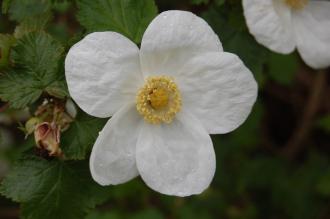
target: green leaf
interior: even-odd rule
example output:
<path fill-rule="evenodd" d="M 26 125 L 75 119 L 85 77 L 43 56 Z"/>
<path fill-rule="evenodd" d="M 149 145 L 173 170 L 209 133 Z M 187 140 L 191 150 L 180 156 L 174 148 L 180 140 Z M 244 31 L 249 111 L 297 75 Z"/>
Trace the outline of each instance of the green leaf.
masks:
<path fill-rule="evenodd" d="M 6 34 L 0 34 L 0 68 L 3 68 L 8 66 L 9 64 L 9 56 L 11 47 L 15 44 L 16 40 L 12 35 Z"/>
<path fill-rule="evenodd" d="M 238 128 L 234 131 L 228 135 L 230 137 L 230 141 L 234 144 L 240 146 L 251 147 L 256 146 L 260 142 L 260 138 L 251 138 L 251 136 L 255 136 L 259 134 L 261 130 L 261 120 L 263 117 L 263 107 L 258 101 L 254 106 L 250 115 L 244 123 Z"/>
<path fill-rule="evenodd" d="M 3 0 L 2 3 L 2 13 L 5 14 L 8 12 L 9 7 L 11 0 Z"/>
<path fill-rule="evenodd" d="M 56 74 L 58 70 L 58 67 L 60 59 L 64 50 L 62 46 L 49 35 L 43 32 L 34 32 L 25 36 L 17 42 L 17 46 L 13 48 L 12 55 L 13 60 L 15 64 L 24 68 L 27 70 L 27 74 L 34 76 L 42 81 L 46 79 L 44 83 L 48 84 L 53 81 L 54 77 L 58 77 Z"/>
<path fill-rule="evenodd" d="M 40 15 L 32 17 L 29 17 L 25 19 L 15 28 L 14 35 L 17 39 L 20 38 L 26 34 L 30 32 L 40 31 L 44 29 L 50 20 L 51 20 L 52 16 L 50 13 L 45 13 Z"/>
<path fill-rule="evenodd" d="M 78 0 L 78 6 L 79 10 L 77 16 L 80 23 L 86 28 L 88 32 L 103 31 L 113 31 L 118 32 L 124 35 L 132 40 L 136 43 L 140 43 L 144 32 L 146 28 L 152 19 L 156 16 L 157 12 L 157 8 L 153 0 L 97 0 L 93 1 L 87 0 Z"/>
<path fill-rule="evenodd" d="M 317 120 L 316 126 L 322 129 L 328 133 L 330 133 L 330 114 L 329 114 L 327 115 L 326 115 L 323 117 Z"/>
<path fill-rule="evenodd" d="M 7 1 L 7 5 L 5 7 L 3 3 L 3 10 L 7 9 L 9 14 L 9 18 L 16 21 L 21 22 L 32 17 L 41 15 L 48 12 L 51 8 L 51 4 L 50 4 L 49 0 L 10 0 L 12 1 Z"/>
<path fill-rule="evenodd" d="M 277 82 L 284 85 L 290 85 L 298 68 L 298 58 L 296 54 L 285 55 L 273 53 L 271 53 L 269 63 L 269 73 L 271 78 Z"/>
<path fill-rule="evenodd" d="M 216 5 L 219 6 L 223 5 L 225 2 L 225 0 L 215 0 Z"/>
<path fill-rule="evenodd" d="M 209 0 L 191 0 L 191 3 L 195 5 L 208 4 L 209 2 Z"/>
<path fill-rule="evenodd" d="M 89 116 L 83 112 L 79 112 L 79 113 L 75 121 L 71 124 L 69 129 L 63 135 L 61 141 L 61 147 L 63 150 L 66 157 L 70 159 L 84 159 L 87 153 L 89 153 L 96 140 L 98 134 L 106 123 L 107 119 L 101 119 Z"/>
<path fill-rule="evenodd" d="M 99 212 L 95 211 L 93 212 L 86 217 L 85 219 L 120 219 L 122 218 L 118 213 L 111 211 L 113 212 Z"/>
<path fill-rule="evenodd" d="M 35 102 L 39 97 L 42 93 L 42 89 L 39 88 L 39 83 L 30 77 L 26 77 L 24 70 L 18 70 L 18 69 L 14 72 L 9 70 L 4 76 L 0 77 L 0 97 L 2 100 L 10 102 L 11 108 L 23 108 L 29 104 Z"/>
<path fill-rule="evenodd" d="M 50 95 L 60 99 L 64 99 L 66 97 L 70 96 L 69 93 L 67 86 L 67 84 L 64 75 L 64 73 L 62 78 L 60 78 L 52 83 L 47 87 L 46 87 L 45 91 Z"/>
<path fill-rule="evenodd" d="M 22 203 L 22 218 L 31 219 L 56 219 L 61 218 L 80 219 L 91 209 L 97 204 L 93 196 L 100 194 L 94 191 L 101 188 L 93 182 L 90 176 L 88 165 L 84 162 L 65 162 L 57 160 L 49 161 L 36 157 L 29 157 L 23 159 L 16 164 L 12 170 L 3 181 L 0 190 L 2 194 L 11 199 Z"/>
<path fill-rule="evenodd" d="M 149 209 L 148 209 L 141 211 L 136 214 L 131 216 L 131 217 L 128 218 L 131 219 L 164 219 L 164 217 L 159 210 L 151 208 Z"/>
<path fill-rule="evenodd" d="M 52 8 L 57 11 L 61 13 L 63 13 L 67 11 L 70 7 L 72 5 L 73 1 L 72 2 L 69 0 L 52 0 Z"/>
<path fill-rule="evenodd" d="M 63 80 L 63 71 L 59 71 L 59 64 L 63 51 L 62 46 L 49 35 L 42 32 L 34 32 L 26 35 L 18 41 L 16 46 L 12 49 L 11 56 L 12 60 L 15 64 L 15 68 L 8 70 L 0 79 L 0 97 L 5 101 L 9 101 L 13 108 L 22 108 L 36 101 L 42 93 L 44 91 L 50 86 L 54 86 L 54 82 L 57 81 Z"/>
<path fill-rule="evenodd" d="M 324 173 L 319 181 L 316 186 L 316 190 L 321 194 L 325 196 L 330 197 L 330 167 L 329 169 L 324 172 L 326 173 Z"/>

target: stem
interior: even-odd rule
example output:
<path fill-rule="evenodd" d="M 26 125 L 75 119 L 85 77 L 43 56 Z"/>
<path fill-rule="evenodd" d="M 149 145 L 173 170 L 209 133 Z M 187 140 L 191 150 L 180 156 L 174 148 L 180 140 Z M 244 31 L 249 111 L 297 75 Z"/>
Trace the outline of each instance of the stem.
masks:
<path fill-rule="evenodd" d="M 282 151 L 281 151 L 284 156 L 291 160 L 295 158 L 295 156 L 302 150 L 304 140 L 308 137 L 313 124 L 313 119 L 319 108 L 320 103 L 322 99 L 322 94 L 326 84 L 326 72 L 323 70 L 315 73 L 316 75 L 311 88 L 309 97 L 306 104 L 303 114 L 293 134 Z"/>

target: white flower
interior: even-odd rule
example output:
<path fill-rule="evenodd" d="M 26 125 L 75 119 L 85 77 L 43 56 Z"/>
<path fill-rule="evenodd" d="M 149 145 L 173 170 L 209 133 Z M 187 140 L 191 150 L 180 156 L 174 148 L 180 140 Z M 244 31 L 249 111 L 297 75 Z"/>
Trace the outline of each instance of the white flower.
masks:
<path fill-rule="evenodd" d="M 330 65 L 330 2 L 325 1 L 311 0 L 243 0 L 243 5 L 244 13 L 249 30 L 259 43 L 276 52 L 287 54 L 293 52 L 296 47 L 306 64 L 315 69 L 324 68 Z"/>
<path fill-rule="evenodd" d="M 139 175 L 149 187 L 164 194 L 186 196 L 200 193 L 208 187 L 214 175 L 216 163 L 213 146 L 209 134 L 226 133 L 238 127 L 248 117 L 257 95 L 257 85 L 253 76 L 236 55 L 223 52 L 219 39 L 206 22 L 190 12 L 178 11 L 168 11 L 160 14 L 152 21 L 144 34 L 140 49 L 128 39 L 116 32 L 97 32 L 88 35 L 70 49 L 65 62 L 66 78 L 71 96 L 84 111 L 96 117 L 111 117 L 101 132 L 93 148 L 90 159 L 90 168 L 93 179 L 101 185 L 112 185 L 124 183 Z"/>

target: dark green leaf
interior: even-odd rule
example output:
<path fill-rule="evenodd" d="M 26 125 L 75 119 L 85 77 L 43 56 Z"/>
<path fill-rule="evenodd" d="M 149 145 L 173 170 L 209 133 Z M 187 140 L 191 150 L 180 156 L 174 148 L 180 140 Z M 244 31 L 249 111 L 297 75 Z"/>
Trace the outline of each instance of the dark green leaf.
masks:
<path fill-rule="evenodd" d="M 31 75 L 43 82 L 43 84 L 48 84 L 58 77 L 56 74 L 58 70 L 59 61 L 64 50 L 62 46 L 49 35 L 45 33 L 41 32 L 33 32 L 25 36 L 17 42 L 17 46 L 13 48 L 12 54 L 12 58 L 15 64 L 24 68 L 27 70 L 27 74 Z"/>
<path fill-rule="evenodd" d="M 323 175 L 317 185 L 316 188 L 319 193 L 325 196 L 330 197 L 330 167 Z"/>
<path fill-rule="evenodd" d="M 36 157 L 30 157 L 21 159 L 4 180 L 0 188 L 1 193 L 7 197 L 22 203 L 22 217 L 28 219 L 56 219 L 61 218 L 80 219 L 92 208 L 97 204 L 92 196 L 100 194 L 95 192 L 95 188 L 100 188 L 91 179 L 88 166 L 85 162 L 66 162 L 55 160 L 49 161 Z"/>
<path fill-rule="evenodd" d="M 164 217 L 161 213 L 161 212 L 156 209 L 147 209 L 142 211 L 137 213 L 138 214 L 133 215 L 130 217 L 128 218 L 131 219 L 164 219 Z"/>
<path fill-rule="evenodd" d="M 41 94 L 49 87 L 54 87 L 54 82 L 63 80 L 63 71 L 59 71 L 59 64 L 63 51 L 63 47 L 48 34 L 40 32 L 34 32 L 26 35 L 18 41 L 16 46 L 12 50 L 11 56 L 16 68 L 8 70 L 0 79 L 0 98 L 6 101 L 9 101 L 12 107 L 17 108 L 21 108 L 36 101 Z"/>
<path fill-rule="evenodd" d="M 71 159 L 84 159 L 86 155 L 91 149 L 97 137 L 99 132 L 103 127 L 105 125 L 106 119 L 101 119 L 89 116 L 81 111 L 77 117 L 75 121 L 71 124 L 69 129 L 63 135 L 61 141 L 61 146 L 64 152 L 65 156 Z"/>
<path fill-rule="evenodd" d="M 43 14 L 49 12 L 51 5 L 49 1 L 50 0 L 10 0 L 12 1 L 8 1 L 6 8 L 8 9 L 10 19 L 13 20 L 20 22 L 35 16 L 38 16 Z"/>
<path fill-rule="evenodd" d="M 209 3 L 209 0 L 191 0 L 191 3 L 195 5 L 205 4 Z"/>
<path fill-rule="evenodd" d="M 93 1 L 87 0 L 78 0 L 78 5 L 79 9 L 78 14 L 78 19 L 81 24 L 90 32 L 101 31 L 113 31 L 121 33 L 135 42 L 140 43 L 143 34 L 146 28 L 152 19 L 156 16 L 157 12 L 157 8 L 153 0 L 97 0 Z"/>
<path fill-rule="evenodd" d="M 56 97 L 60 99 L 62 99 L 69 96 L 69 92 L 68 91 L 66 82 L 64 77 L 61 79 L 57 80 L 51 84 L 47 87 L 46 87 L 45 91 L 50 95 Z"/>
<path fill-rule="evenodd" d="M 2 3 L 2 13 L 5 14 L 8 12 L 9 6 L 11 0 L 3 0 Z"/>
<path fill-rule="evenodd" d="M 112 211 L 110 212 L 95 212 L 97 211 L 93 212 L 86 217 L 86 219 L 121 219 L 122 217 L 117 213 Z"/>
<path fill-rule="evenodd" d="M 215 0 L 215 4 L 216 2 L 217 6 L 220 6 L 224 4 L 225 2 L 225 0 Z"/>
<path fill-rule="evenodd" d="M 9 71 L 4 75 L 0 79 L 0 98 L 5 101 L 10 101 L 11 107 L 16 108 L 22 108 L 36 101 L 42 93 L 42 89 L 39 87 L 39 83 L 30 77 L 26 77 L 24 70 L 19 70 L 17 68 L 15 72 Z"/>
<path fill-rule="evenodd" d="M 43 30 L 52 17 L 50 13 L 45 13 L 40 15 L 32 17 L 29 17 L 23 20 L 15 29 L 14 35 L 16 38 L 20 38 L 26 34 L 30 32 L 39 31 Z"/>
<path fill-rule="evenodd" d="M 244 123 L 236 130 L 229 134 L 230 140 L 233 144 L 240 146 L 250 147 L 255 146 L 260 142 L 260 138 L 251 138 L 251 136 L 254 136 L 259 134 L 261 129 L 260 124 L 263 114 L 263 109 L 261 104 L 257 102 L 254 106 L 252 111 L 250 115 Z"/>
<path fill-rule="evenodd" d="M 271 78 L 277 82 L 284 85 L 288 85 L 291 83 L 298 68 L 298 58 L 296 54 L 286 55 L 271 53 L 269 63 L 269 73 Z"/>
<path fill-rule="evenodd" d="M 52 8 L 61 13 L 63 13 L 68 10 L 73 2 L 72 2 L 69 0 L 52 0 Z"/>
<path fill-rule="evenodd" d="M 330 133 L 330 114 L 327 115 L 319 119 L 318 120 L 316 124 L 318 127 L 322 129 L 328 133 Z"/>

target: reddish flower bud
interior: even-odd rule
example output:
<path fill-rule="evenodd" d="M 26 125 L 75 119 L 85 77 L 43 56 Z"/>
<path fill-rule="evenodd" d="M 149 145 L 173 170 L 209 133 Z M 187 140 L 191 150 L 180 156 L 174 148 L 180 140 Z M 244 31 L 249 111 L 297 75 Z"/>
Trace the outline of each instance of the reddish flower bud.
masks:
<path fill-rule="evenodd" d="M 60 156 L 62 152 L 60 148 L 60 127 L 53 123 L 44 122 L 37 125 L 34 132 L 35 140 L 38 148 L 48 151 L 50 157 L 51 156 Z"/>

